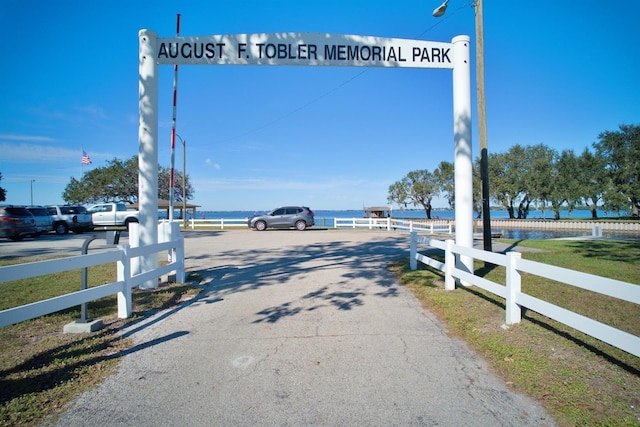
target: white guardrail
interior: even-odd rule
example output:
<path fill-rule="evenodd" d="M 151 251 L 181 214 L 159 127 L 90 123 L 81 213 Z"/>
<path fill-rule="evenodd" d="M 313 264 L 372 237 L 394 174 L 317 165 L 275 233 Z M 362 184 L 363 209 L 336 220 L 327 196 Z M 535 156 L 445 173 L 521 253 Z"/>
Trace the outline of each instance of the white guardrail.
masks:
<path fill-rule="evenodd" d="M 432 233 L 442 233 L 453 234 L 453 229 L 452 224 L 448 222 L 437 222 L 419 221 L 406 219 L 388 218 L 334 218 L 334 228 L 359 228 L 376 229 L 397 230 L 420 231 Z"/>
<path fill-rule="evenodd" d="M 522 306 L 530 309 L 634 355 L 640 357 L 640 337 L 626 332 L 521 292 L 521 273 L 528 273 L 640 305 L 640 285 L 633 284 L 528 260 L 523 260 L 519 252 L 511 252 L 500 254 L 456 245 L 452 239 L 444 241 L 424 236 L 419 236 L 414 231 L 411 235 L 410 264 L 412 270 L 416 270 L 418 261 L 445 273 L 445 290 L 455 290 L 455 282 L 457 278 L 467 285 L 474 285 L 506 299 L 506 324 L 520 323 L 522 316 Z M 464 266 L 456 262 L 460 255 L 467 256 L 497 265 L 504 266 L 506 270 L 506 285 L 502 285 L 477 276 L 472 273 L 458 268 Z M 445 254 L 445 263 L 438 261 L 418 252 L 418 245 L 424 245 L 443 250 Z"/>
<path fill-rule="evenodd" d="M 426 221 L 392 218 L 333 218 L 333 228 L 355 228 L 374 229 L 418 231 L 433 233 L 440 233 L 453 234 L 453 229 L 452 223 L 445 221 Z M 248 225 L 248 218 L 238 219 L 195 219 L 193 218 L 188 221 L 188 227 L 192 229 L 201 228 L 214 228 L 223 230 L 226 228 L 246 228 Z M 332 220 L 330 218 L 322 218 L 322 225 L 319 217 L 316 222 L 316 226 L 326 226 L 326 219 Z"/>
<path fill-rule="evenodd" d="M 203 227 L 213 227 L 221 229 L 230 228 L 236 228 L 240 227 L 245 228 L 248 226 L 248 218 L 240 219 L 195 219 L 193 218 L 188 221 L 189 223 L 189 228 L 193 229 Z"/>
<path fill-rule="evenodd" d="M 180 237 L 177 229 L 171 235 L 178 237 L 164 243 L 135 247 L 126 244 L 120 245 L 115 249 L 93 254 L 89 254 L 8 266 L 0 267 L 0 283 L 30 278 L 43 275 L 117 262 L 117 281 L 97 286 L 56 297 L 0 311 L 0 327 L 6 326 L 76 306 L 110 295 L 117 294 L 118 318 L 129 318 L 132 314 L 132 289 L 146 281 L 155 280 L 162 275 L 175 272 L 177 282 L 184 283 L 184 238 Z M 171 263 L 143 273 L 136 272 L 137 258 L 160 252 L 164 254 L 171 253 Z"/>

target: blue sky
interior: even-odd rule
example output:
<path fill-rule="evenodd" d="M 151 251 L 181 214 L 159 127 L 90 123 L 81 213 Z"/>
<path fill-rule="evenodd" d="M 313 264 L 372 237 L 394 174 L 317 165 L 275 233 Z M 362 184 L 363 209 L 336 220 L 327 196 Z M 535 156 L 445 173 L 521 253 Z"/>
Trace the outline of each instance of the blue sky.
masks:
<path fill-rule="evenodd" d="M 4 90 L 0 102 L 0 187 L 7 189 L 7 203 L 30 204 L 32 182 L 34 204 L 62 203 L 62 194 L 71 177 L 81 177 L 81 146 L 94 162 L 85 171 L 115 158 L 127 159 L 138 153 L 138 30 L 148 28 L 167 38 L 175 36 L 177 12 L 181 14 L 181 36 L 251 33 L 302 32 L 365 35 L 447 42 L 457 35 L 470 34 L 474 57 L 474 11 L 465 0 L 451 0 L 445 18 L 431 17 L 440 0 L 356 1 L 159 1 L 57 2 L 0 0 L 1 65 Z M 442 160 L 453 162 L 452 74 L 450 70 L 329 67 L 217 66 L 183 66 L 179 67 L 177 132 L 187 143 L 187 172 L 195 188 L 194 202 L 206 210 L 267 210 L 283 204 L 305 204 L 315 210 L 353 209 L 386 203 L 388 187 L 414 169 L 435 169 Z M 543 143 L 557 150 L 573 149 L 578 153 L 596 141 L 600 132 L 640 122 L 640 25 L 640 1 L 527 1 L 490 0 L 484 2 L 486 108 L 489 152 L 505 152 L 514 144 L 529 145 Z M 159 163 L 169 168 L 173 81 L 173 66 L 159 67 Z M 479 156 L 474 107 L 473 157 Z M 182 145 L 177 141 L 176 170 L 182 169 Z M 475 107 L 475 64 L 472 60 L 472 102 Z"/>

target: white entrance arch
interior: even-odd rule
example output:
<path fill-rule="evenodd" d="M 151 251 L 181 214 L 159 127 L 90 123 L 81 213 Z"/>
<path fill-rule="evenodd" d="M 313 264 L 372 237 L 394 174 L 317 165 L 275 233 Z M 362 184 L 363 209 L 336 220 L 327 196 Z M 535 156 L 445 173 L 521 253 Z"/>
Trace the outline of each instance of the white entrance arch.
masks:
<path fill-rule="evenodd" d="M 470 36 L 456 36 L 448 43 L 382 37 L 315 33 L 269 33 L 160 38 L 153 30 L 139 30 L 139 193 L 138 197 L 140 216 L 139 245 L 149 245 L 158 243 L 157 213 L 158 195 L 158 65 L 291 65 L 314 66 L 346 66 L 453 69 L 453 124 L 455 187 L 455 237 L 457 245 L 473 248 L 473 203 L 472 170 L 470 64 Z M 139 264 L 143 273 L 157 267 L 157 255 L 144 257 Z M 473 272 L 473 259 L 469 256 L 461 256 L 458 267 L 468 272 Z M 145 287 L 156 287 L 157 283 L 150 281 Z"/>

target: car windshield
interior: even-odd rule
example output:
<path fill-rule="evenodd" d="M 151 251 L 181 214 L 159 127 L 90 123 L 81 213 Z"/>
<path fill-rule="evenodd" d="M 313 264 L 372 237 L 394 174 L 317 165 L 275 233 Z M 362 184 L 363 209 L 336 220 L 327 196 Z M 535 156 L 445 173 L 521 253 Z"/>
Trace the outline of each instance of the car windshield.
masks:
<path fill-rule="evenodd" d="M 47 216 L 48 214 L 47 210 L 43 208 L 28 208 L 28 209 L 33 215 L 38 216 Z"/>
<path fill-rule="evenodd" d="M 81 206 L 63 206 L 65 207 L 60 207 L 60 210 L 62 214 L 70 214 L 87 213 L 87 209 Z"/>
<path fill-rule="evenodd" d="M 28 209 L 23 208 L 5 208 L 6 212 L 10 215 L 16 217 L 29 217 L 33 215 L 27 210 Z"/>

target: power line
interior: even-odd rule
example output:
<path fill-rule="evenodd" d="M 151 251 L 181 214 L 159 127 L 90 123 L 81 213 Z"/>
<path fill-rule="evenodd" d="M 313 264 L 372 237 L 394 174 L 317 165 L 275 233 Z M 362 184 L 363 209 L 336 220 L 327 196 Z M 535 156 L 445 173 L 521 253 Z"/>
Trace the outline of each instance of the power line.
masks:
<path fill-rule="evenodd" d="M 259 126 L 242 133 L 226 139 L 215 142 L 222 143 L 231 141 L 254 133 L 271 126 L 289 117 L 306 108 L 346 86 L 370 70 L 372 69 L 368 67 L 323 94 L 318 96 L 296 108 L 274 119 Z M 432 25 L 413 38 L 418 39 L 439 25 L 452 17 L 460 10 L 473 4 L 474 3 L 468 3 L 461 6 L 452 13 L 443 18 L 438 20 Z"/>

